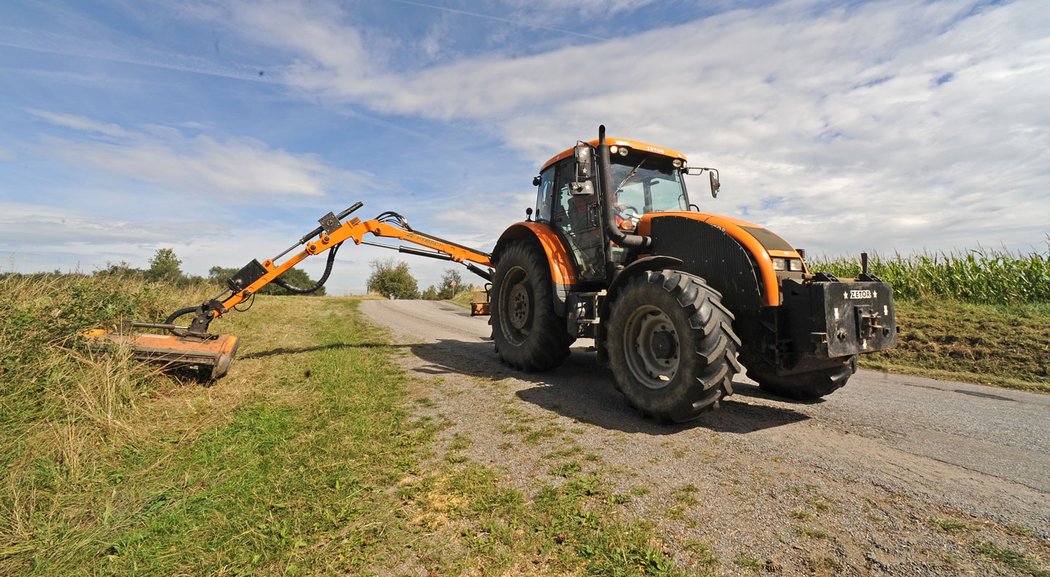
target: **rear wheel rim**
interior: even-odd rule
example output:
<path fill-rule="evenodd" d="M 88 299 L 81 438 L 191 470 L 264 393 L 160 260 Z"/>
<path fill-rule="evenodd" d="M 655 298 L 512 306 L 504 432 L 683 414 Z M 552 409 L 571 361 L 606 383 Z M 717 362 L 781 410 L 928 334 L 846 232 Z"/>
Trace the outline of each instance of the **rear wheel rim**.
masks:
<path fill-rule="evenodd" d="M 655 306 L 646 305 L 639 307 L 631 313 L 625 324 L 623 343 L 625 361 L 635 380 L 650 389 L 662 389 L 672 381 L 677 373 L 680 360 L 680 340 L 669 315 Z"/>
<path fill-rule="evenodd" d="M 533 313 L 533 293 L 524 269 L 520 267 L 514 267 L 507 272 L 503 279 L 503 287 L 500 293 L 499 305 L 501 314 L 500 321 L 503 334 L 512 345 L 521 345 L 527 338 L 531 330 Z"/>

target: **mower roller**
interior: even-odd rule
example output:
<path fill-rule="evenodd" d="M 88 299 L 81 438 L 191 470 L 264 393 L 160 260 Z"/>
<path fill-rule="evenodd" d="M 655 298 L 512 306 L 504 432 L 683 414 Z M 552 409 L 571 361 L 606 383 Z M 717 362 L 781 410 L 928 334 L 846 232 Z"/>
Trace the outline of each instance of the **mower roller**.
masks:
<path fill-rule="evenodd" d="M 166 368 L 196 368 L 199 380 L 212 381 L 221 378 L 227 373 L 239 346 L 239 337 L 230 334 L 214 335 L 204 338 L 166 334 L 132 333 L 128 329 L 141 328 L 168 328 L 166 325 L 147 323 L 128 323 L 127 327 L 118 332 L 95 329 L 86 331 L 80 334 L 96 348 L 108 349 L 113 348 L 129 348 L 134 359 L 162 364 Z"/>

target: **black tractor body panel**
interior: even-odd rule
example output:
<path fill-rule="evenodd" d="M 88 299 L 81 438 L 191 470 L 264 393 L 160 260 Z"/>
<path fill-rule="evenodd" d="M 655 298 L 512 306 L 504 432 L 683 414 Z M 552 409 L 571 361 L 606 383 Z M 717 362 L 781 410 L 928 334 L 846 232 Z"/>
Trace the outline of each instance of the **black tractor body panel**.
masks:
<path fill-rule="evenodd" d="M 805 278 L 780 273 L 779 288 L 781 297 L 779 306 L 763 305 L 763 289 L 757 272 L 756 257 L 720 227 L 695 219 L 669 215 L 653 217 L 651 225 L 652 254 L 673 257 L 682 261 L 681 270 L 700 276 L 722 294 L 722 302 L 737 316 L 733 327 L 742 340 L 741 355 L 752 359 L 759 358 L 781 375 L 803 373 L 840 365 L 852 356 L 896 347 L 897 329 L 893 305 L 893 290 L 889 284 L 871 279 L 840 280 L 822 275 Z M 795 250 L 777 236 L 763 229 L 744 227 L 768 250 Z"/>
<path fill-rule="evenodd" d="M 758 312 L 761 305 L 761 290 L 751 256 L 742 246 L 721 228 L 695 219 L 675 216 L 656 216 L 651 222 L 652 254 L 677 258 L 682 261 L 681 270 L 701 277 L 722 294 L 722 303 L 735 313 Z"/>

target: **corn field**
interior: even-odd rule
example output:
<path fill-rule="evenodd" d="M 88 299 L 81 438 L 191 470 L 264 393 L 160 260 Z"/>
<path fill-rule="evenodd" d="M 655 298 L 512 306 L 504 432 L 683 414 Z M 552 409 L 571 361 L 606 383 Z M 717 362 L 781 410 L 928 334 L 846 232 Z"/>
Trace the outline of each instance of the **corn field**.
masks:
<path fill-rule="evenodd" d="M 869 259 L 869 272 L 892 284 L 896 297 L 905 300 L 932 298 L 943 298 L 978 304 L 1005 304 L 1050 303 L 1050 243 L 1044 253 L 1014 254 L 1004 250 L 976 249 L 959 252 L 923 253 L 906 257 L 896 253 L 891 259 L 876 254 Z M 841 278 L 853 277 L 861 273 L 860 257 L 822 257 L 810 259 L 808 264 L 811 271 L 826 272 Z"/>

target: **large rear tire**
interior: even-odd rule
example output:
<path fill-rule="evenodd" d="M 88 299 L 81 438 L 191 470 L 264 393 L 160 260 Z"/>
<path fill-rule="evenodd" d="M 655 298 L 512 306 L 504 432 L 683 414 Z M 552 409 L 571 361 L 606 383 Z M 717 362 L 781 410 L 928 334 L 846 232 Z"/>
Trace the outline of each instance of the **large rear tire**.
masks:
<path fill-rule="evenodd" d="M 574 340 L 568 333 L 565 319 L 554 310 L 550 272 L 541 248 L 533 242 L 518 241 L 510 244 L 500 254 L 493 279 L 491 321 L 496 349 L 502 361 L 515 368 L 526 371 L 543 371 L 559 366 L 569 354 L 569 348 Z"/>
<path fill-rule="evenodd" d="M 819 399 L 841 388 L 856 371 L 856 354 L 843 360 L 840 364 L 819 370 L 783 376 L 777 376 L 775 370 L 762 360 L 757 360 L 747 363 L 747 376 L 758 383 L 761 389 L 773 395 L 804 401 Z"/>
<path fill-rule="evenodd" d="M 741 369 L 736 357 L 740 341 L 732 329 L 733 315 L 721 302 L 721 295 L 700 277 L 674 270 L 645 272 L 627 282 L 612 302 L 607 341 L 609 360 L 619 389 L 633 406 L 646 415 L 661 421 L 682 422 L 694 419 L 732 392 L 732 378 Z"/>

